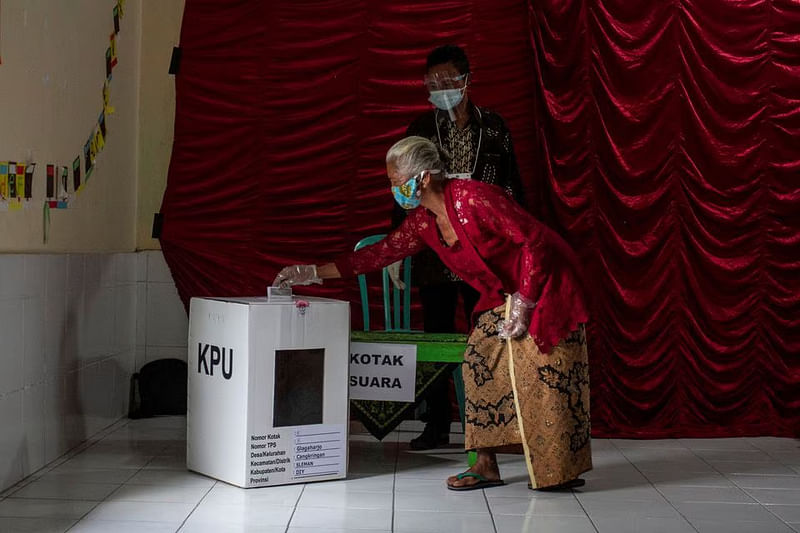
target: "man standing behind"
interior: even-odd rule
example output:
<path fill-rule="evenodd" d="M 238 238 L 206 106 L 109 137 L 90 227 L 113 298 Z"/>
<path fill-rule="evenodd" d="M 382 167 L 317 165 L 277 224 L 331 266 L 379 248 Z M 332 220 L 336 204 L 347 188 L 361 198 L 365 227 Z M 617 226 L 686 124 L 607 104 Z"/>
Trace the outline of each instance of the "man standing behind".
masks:
<path fill-rule="evenodd" d="M 445 45 L 435 49 L 428 55 L 424 83 L 430 95 L 429 100 L 436 108 L 420 115 L 407 129 L 406 136 L 420 136 L 430 139 L 440 150 L 446 165 L 447 177 L 451 179 L 473 179 L 500 186 L 518 203 L 524 203 L 520 177 L 510 133 L 500 115 L 488 109 L 475 106 L 468 97 L 471 73 L 468 59 L 464 51 L 456 45 Z M 412 273 L 413 284 L 419 287 L 423 310 L 424 331 L 434 333 L 453 332 L 459 293 L 462 298 L 468 323 L 479 295 L 476 291 L 448 270 L 434 253 L 427 250 L 414 257 Z M 451 416 L 447 381 L 442 381 L 432 389 L 426 399 L 428 407 L 428 421 L 422 434 L 411 441 L 411 449 L 425 450 L 449 443 L 449 431 Z M 406 215 L 397 205 L 393 219 L 396 227 Z"/>

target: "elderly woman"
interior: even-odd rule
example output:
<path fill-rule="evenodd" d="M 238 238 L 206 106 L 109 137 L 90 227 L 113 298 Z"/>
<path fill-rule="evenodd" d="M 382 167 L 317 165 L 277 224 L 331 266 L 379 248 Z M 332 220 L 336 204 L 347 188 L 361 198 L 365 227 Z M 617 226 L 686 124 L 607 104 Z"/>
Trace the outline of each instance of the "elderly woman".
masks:
<path fill-rule="evenodd" d="M 503 485 L 495 453 L 522 443 L 532 489 L 566 489 L 584 484 L 577 476 L 591 469 L 589 402 L 589 378 L 584 324 L 588 319 L 574 254 L 562 239 L 523 210 L 498 187 L 473 180 L 444 179 L 444 166 L 435 145 L 423 137 L 406 137 L 390 148 L 385 159 L 395 201 L 410 211 L 403 224 L 377 244 L 346 255 L 324 266 L 300 265 L 285 268 L 276 276 L 275 284 L 306 284 L 376 270 L 428 247 L 435 251 L 446 266 L 480 292 L 462 368 L 466 395 L 466 449 L 477 449 L 478 461 L 472 468 L 447 480 L 448 489 L 467 490 Z"/>

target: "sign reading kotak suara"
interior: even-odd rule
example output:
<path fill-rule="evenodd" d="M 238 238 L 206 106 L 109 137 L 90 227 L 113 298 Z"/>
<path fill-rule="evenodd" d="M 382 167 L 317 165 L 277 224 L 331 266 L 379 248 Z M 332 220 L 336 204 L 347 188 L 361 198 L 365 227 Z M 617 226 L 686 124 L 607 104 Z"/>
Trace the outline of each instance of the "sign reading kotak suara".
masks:
<path fill-rule="evenodd" d="M 350 398 L 360 400 L 372 400 L 410 402 L 414 401 L 416 373 L 416 345 L 401 344 L 367 343 L 352 342 L 350 346 Z"/>

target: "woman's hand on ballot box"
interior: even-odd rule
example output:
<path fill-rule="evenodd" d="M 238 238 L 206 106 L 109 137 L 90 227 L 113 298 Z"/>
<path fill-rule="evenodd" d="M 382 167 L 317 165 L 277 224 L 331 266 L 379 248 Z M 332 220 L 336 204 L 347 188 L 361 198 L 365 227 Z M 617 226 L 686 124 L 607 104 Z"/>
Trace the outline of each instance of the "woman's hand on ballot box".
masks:
<path fill-rule="evenodd" d="M 294 265 L 283 268 L 276 276 L 272 284 L 273 287 L 289 287 L 299 285 L 322 284 L 322 278 L 318 275 L 316 265 Z"/>

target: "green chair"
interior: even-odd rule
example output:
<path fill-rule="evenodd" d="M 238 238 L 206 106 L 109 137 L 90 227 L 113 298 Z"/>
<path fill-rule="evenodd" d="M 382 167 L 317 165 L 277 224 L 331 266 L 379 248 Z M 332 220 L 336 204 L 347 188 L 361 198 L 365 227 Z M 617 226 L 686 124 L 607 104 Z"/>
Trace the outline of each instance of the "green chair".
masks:
<path fill-rule="evenodd" d="M 365 275 L 359 275 L 358 280 L 360 292 L 364 330 L 351 332 L 351 342 L 361 342 L 415 344 L 417 348 L 417 362 L 458 363 L 453 375 L 462 427 L 464 423 L 465 399 L 464 386 L 460 364 L 463 360 L 467 342 L 467 335 L 454 333 L 427 333 L 420 331 L 412 331 L 410 327 L 411 291 L 411 257 L 406 257 L 402 264 L 402 272 L 405 290 L 398 290 L 390 281 L 387 268 L 382 270 L 382 278 L 385 331 L 374 331 L 370 329 L 368 290 Z M 358 242 L 354 249 L 356 250 L 378 242 L 385 237 L 385 233 L 367 237 Z M 469 465 L 474 464 L 476 457 L 474 452 L 469 453 Z"/>

